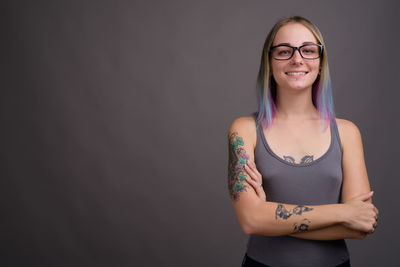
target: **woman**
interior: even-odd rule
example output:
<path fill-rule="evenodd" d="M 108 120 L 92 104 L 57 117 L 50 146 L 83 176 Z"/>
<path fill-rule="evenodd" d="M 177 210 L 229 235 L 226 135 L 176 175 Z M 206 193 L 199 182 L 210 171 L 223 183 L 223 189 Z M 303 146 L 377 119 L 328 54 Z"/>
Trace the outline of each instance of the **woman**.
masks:
<path fill-rule="evenodd" d="M 259 100 L 259 110 L 254 116 L 242 117 L 234 120 L 229 129 L 229 155 L 228 186 L 232 202 L 240 224 L 244 232 L 250 236 L 242 266 L 351 266 L 344 238 L 362 239 L 377 227 L 378 211 L 371 201 L 372 196 L 366 170 L 360 133 L 356 125 L 347 120 L 335 118 L 330 83 L 327 54 L 323 39 L 317 27 L 304 18 L 296 16 L 283 19 L 277 22 L 270 32 L 265 42 L 258 79 Z"/>

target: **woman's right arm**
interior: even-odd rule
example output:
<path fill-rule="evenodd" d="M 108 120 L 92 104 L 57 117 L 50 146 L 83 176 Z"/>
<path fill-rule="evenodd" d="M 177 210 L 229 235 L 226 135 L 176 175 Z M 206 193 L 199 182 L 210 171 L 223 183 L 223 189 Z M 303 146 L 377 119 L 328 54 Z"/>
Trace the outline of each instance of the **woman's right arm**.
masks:
<path fill-rule="evenodd" d="M 247 174 L 244 167 L 248 159 L 254 162 L 254 147 L 256 140 L 256 127 L 253 117 L 243 117 L 233 121 L 228 131 L 229 151 L 228 186 L 231 199 L 240 224 L 245 233 L 251 235 L 257 235 L 274 236 L 287 235 L 299 232 L 305 232 L 322 228 L 340 223 L 347 223 L 347 216 L 372 215 L 373 209 L 370 211 L 366 204 L 361 201 L 355 202 L 351 205 L 340 204 L 318 205 L 300 205 L 280 203 L 260 200 L 252 187 L 246 182 Z M 351 227 L 356 230 L 367 232 L 374 228 L 367 221 L 360 219 L 355 223 L 353 218 Z"/>

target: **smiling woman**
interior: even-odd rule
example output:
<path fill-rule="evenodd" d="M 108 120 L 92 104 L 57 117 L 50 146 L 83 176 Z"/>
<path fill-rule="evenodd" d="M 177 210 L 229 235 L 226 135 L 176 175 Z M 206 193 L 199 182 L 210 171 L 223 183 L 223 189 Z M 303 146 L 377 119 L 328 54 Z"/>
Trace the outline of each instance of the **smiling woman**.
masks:
<path fill-rule="evenodd" d="M 321 53 L 319 49 L 320 45 L 314 35 L 302 24 L 289 24 L 282 26 L 275 36 L 271 50 L 271 54 L 273 59 L 271 62 L 271 67 L 274 79 L 279 86 L 281 90 L 285 90 L 296 89 L 300 90 L 306 87 L 312 87 L 312 85 L 319 75 L 320 57 Z M 303 62 L 303 64 L 298 63 Z"/>
<path fill-rule="evenodd" d="M 270 32 L 265 42 L 258 79 L 259 109 L 253 116 L 242 117 L 233 121 L 228 131 L 229 153 L 228 187 L 232 203 L 243 231 L 250 236 L 242 266 L 350 266 L 350 259 L 344 238 L 362 239 L 369 233 L 373 233 L 377 225 L 378 211 L 371 201 L 372 195 L 365 167 L 361 137 L 357 126 L 347 120 L 335 118 L 329 74 L 326 48 L 321 34 L 315 25 L 304 18 L 297 16 L 279 20 Z"/>

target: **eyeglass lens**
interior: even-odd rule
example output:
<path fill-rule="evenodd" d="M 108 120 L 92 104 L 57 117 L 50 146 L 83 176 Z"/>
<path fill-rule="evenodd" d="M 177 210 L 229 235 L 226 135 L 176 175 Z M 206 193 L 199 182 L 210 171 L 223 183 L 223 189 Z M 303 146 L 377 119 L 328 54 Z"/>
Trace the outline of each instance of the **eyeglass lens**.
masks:
<path fill-rule="evenodd" d="M 279 46 L 274 48 L 273 47 L 272 54 L 273 58 L 280 60 L 283 60 L 291 58 L 295 50 L 296 49 L 289 46 Z M 299 50 L 302 57 L 308 59 L 315 59 L 319 57 L 321 53 L 321 48 L 317 45 L 304 45 L 306 46 L 302 46 Z"/>

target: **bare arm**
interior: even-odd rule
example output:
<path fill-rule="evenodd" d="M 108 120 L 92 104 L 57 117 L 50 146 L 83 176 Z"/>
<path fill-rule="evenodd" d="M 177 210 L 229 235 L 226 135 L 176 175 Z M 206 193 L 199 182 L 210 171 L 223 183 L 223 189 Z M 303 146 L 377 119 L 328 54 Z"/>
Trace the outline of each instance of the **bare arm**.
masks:
<path fill-rule="evenodd" d="M 248 159 L 254 161 L 254 147 L 256 135 L 254 121 L 251 117 L 236 119 L 232 124 L 228 132 L 229 146 L 229 163 L 228 178 L 229 190 L 233 205 L 243 231 L 247 234 L 254 234 L 272 236 L 286 235 L 297 232 L 305 232 L 326 227 L 332 225 L 343 222 L 345 220 L 341 217 L 343 204 L 338 204 L 307 206 L 300 205 L 261 201 L 257 196 L 253 188 L 246 182 L 247 174 L 243 168 Z"/>
<path fill-rule="evenodd" d="M 341 199 L 342 203 L 356 196 L 370 191 L 370 187 L 364 160 L 364 155 L 361 135 L 356 125 L 349 121 L 338 119 L 338 127 L 341 139 L 343 155 L 342 161 L 343 173 L 343 182 Z M 306 233 L 297 233 L 290 236 L 307 239 L 326 240 L 341 239 L 346 238 L 363 239 L 368 233 L 351 229 L 342 225 L 335 225 L 333 226 Z M 371 197 L 365 201 L 368 203 L 372 203 Z"/>
<path fill-rule="evenodd" d="M 348 228 L 341 224 L 338 224 L 315 230 L 311 230 L 306 232 L 296 233 L 291 234 L 292 237 L 300 238 L 304 239 L 321 240 L 334 240 L 347 238 L 362 239 L 365 237 L 366 233 Z M 248 159 L 245 169 L 249 177 L 246 181 L 250 184 L 255 191 L 259 199 L 266 202 L 266 195 L 263 188 L 260 186 L 262 183 L 262 176 L 257 169 L 256 164 Z"/>
<path fill-rule="evenodd" d="M 255 234 L 259 235 L 272 236 L 288 235 L 294 233 L 311 231 L 342 222 L 340 215 L 341 204 L 321 205 L 311 205 L 307 206 L 269 202 L 263 202 L 256 199 L 255 198 L 252 206 L 243 207 L 247 201 L 252 201 L 251 199 L 243 200 L 248 197 L 246 194 L 242 194 L 241 199 L 236 202 L 242 202 L 234 204 L 240 223 L 245 233 L 251 235 Z"/>
<path fill-rule="evenodd" d="M 374 216 L 376 216 L 376 208 L 370 203 L 364 203 L 365 200 L 371 197 L 370 193 L 363 194 L 348 200 L 342 204 L 317 205 L 313 206 L 305 206 L 264 201 L 259 199 L 255 191 L 246 181 L 248 176 L 244 168 L 248 160 L 254 161 L 254 146 L 256 137 L 255 122 L 251 117 L 236 119 L 229 129 L 228 135 L 229 145 L 229 160 L 228 177 L 229 191 L 236 214 L 243 231 L 247 234 L 255 234 L 269 236 L 276 236 L 309 231 L 316 230 L 339 224 L 358 231 L 367 232 L 373 231 Z"/>
<path fill-rule="evenodd" d="M 290 236 L 303 239 L 316 240 L 327 240 L 350 239 L 363 239 L 366 235 L 366 233 L 364 232 L 359 231 L 351 229 L 340 224 L 336 224 L 331 226 L 316 230 L 308 232 L 302 233 L 295 233 L 290 235 Z"/>
<path fill-rule="evenodd" d="M 304 239 L 321 240 L 334 240 L 347 238 L 360 239 L 364 239 L 367 233 L 360 231 L 351 229 L 341 224 L 334 225 L 319 229 L 305 232 L 291 234 L 292 237 L 300 238 Z M 247 174 L 251 177 L 246 180 L 252 187 L 255 191 L 259 199 L 266 202 L 266 195 L 263 188 L 260 186 L 262 183 L 262 176 L 257 169 L 255 163 L 248 160 L 245 167 Z M 369 197 L 365 197 L 364 203 L 371 199 Z"/>

